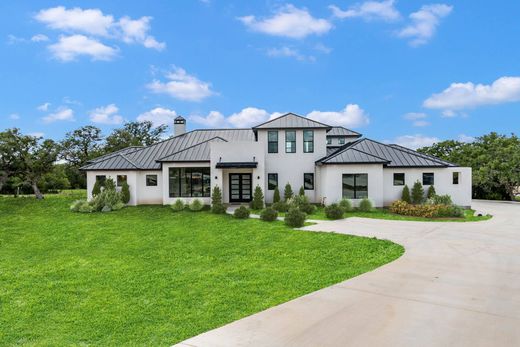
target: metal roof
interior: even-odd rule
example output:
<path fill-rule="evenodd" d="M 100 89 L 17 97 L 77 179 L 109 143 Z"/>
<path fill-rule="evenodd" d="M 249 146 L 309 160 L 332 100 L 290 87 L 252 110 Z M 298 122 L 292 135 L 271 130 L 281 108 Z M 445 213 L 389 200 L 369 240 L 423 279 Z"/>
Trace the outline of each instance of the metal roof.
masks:
<path fill-rule="evenodd" d="M 410 149 L 395 145 L 389 145 L 368 139 L 361 139 L 347 144 L 336 152 L 324 158 L 320 159 L 317 163 L 330 164 L 340 164 L 359 163 L 358 159 L 363 158 L 359 153 L 351 152 L 352 148 L 366 155 L 376 157 L 382 160 L 386 161 L 385 166 L 390 167 L 440 167 L 457 166 L 446 161 L 414 151 Z M 369 160 L 368 157 L 364 159 Z M 348 152 L 344 155 L 342 154 Z"/>
<path fill-rule="evenodd" d="M 321 163 L 326 164 L 361 164 L 359 163 L 368 164 L 387 164 L 390 162 L 388 160 L 369 154 L 354 148 L 346 148 L 345 150 L 341 150 L 334 154 L 321 161 Z"/>
<path fill-rule="evenodd" d="M 87 161 L 87 163 L 92 163 L 92 162 L 104 160 L 117 155 L 122 154 L 126 154 L 135 151 L 135 150 L 143 148 L 144 147 L 138 146 L 131 146 L 124 148 L 101 156 Z"/>
<path fill-rule="evenodd" d="M 157 159 L 157 161 L 162 162 L 175 162 L 198 161 L 210 161 L 210 142 L 227 142 L 226 140 L 219 137 L 214 137 L 214 138 L 207 140 L 203 142 L 187 148 L 162 158 Z"/>
<path fill-rule="evenodd" d="M 290 128 L 294 129 L 309 128 L 319 128 L 330 129 L 331 126 L 318 122 L 308 118 L 297 115 L 293 113 L 288 113 L 276 118 L 256 126 L 252 130 L 263 129 L 283 129 Z"/>
<path fill-rule="evenodd" d="M 335 126 L 328 132 L 327 133 L 327 137 L 359 137 L 363 136 L 361 134 L 346 128 L 339 126 Z"/>

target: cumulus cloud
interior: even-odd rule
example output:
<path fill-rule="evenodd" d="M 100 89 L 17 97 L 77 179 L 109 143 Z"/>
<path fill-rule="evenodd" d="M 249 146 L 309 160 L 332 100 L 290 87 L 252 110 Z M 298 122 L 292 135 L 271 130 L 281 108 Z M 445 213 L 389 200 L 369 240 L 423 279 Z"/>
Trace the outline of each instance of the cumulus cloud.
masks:
<path fill-rule="evenodd" d="M 77 8 L 67 9 L 63 6 L 60 6 L 41 10 L 33 17 L 38 21 L 45 24 L 52 29 L 57 29 L 67 31 L 82 32 L 87 34 L 103 36 L 108 36 L 110 29 L 114 23 L 114 19 L 112 15 L 106 15 L 99 9 L 85 9 Z"/>
<path fill-rule="evenodd" d="M 430 123 L 425 119 L 429 116 L 426 113 L 412 112 L 404 115 L 403 118 L 412 122 L 412 125 L 418 127 L 422 127 L 430 125 Z"/>
<path fill-rule="evenodd" d="M 152 36 L 147 33 L 150 31 L 150 22 L 152 18 L 148 16 L 141 17 L 140 19 L 134 20 L 126 16 L 119 20 L 118 25 L 121 31 L 121 37 L 124 42 L 129 43 L 139 43 L 148 48 L 152 48 L 158 50 L 163 50 L 167 45 L 163 42 L 159 42 Z"/>
<path fill-rule="evenodd" d="M 95 123 L 104 124 L 115 125 L 120 124 L 124 121 L 123 117 L 118 114 L 119 108 L 114 104 L 110 104 L 110 105 L 99 107 L 89 112 L 89 116 L 91 121 Z"/>
<path fill-rule="evenodd" d="M 326 33 L 332 29 L 332 25 L 328 20 L 313 17 L 305 7 L 301 9 L 289 4 L 279 8 L 271 17 L 258 19 L 253 15 L 244 16 L 238 18 L 246 27 L 253 31 L 275 36 L 286 37 L 296 39 L 304 38 L 310 35 L 320 35 Z"/>
<path fill-rule="evenodd" d="M 299 52 L 299 50 L 286 46 L 281 46 L 283 47 L 275 48 L 271 48 L 267 50 L 267 55 L 271 57 L 288 57 L 293 58 L 299 61 L 311 61 L 311 62 L 316 60 L 314 56 L 307 56 Z"/>
<path fill-rule="evenodd" d="M 307 117 L 326 124 L 330 125 L 350 127 L 358 127 L 370 124 L 369 123 L 369 117 L 367 113 L 357 104 L 348 104 L 343 110 L 337 111 L 313 111 L 308 114 Z"/>
<path fill-rule="evenodd" d="M 54 112 L 42 118 L 42 120 L 46 123 L 50 123 L 58 121 L 74 121 L 74 112 L 72 109 L 65 107 L 60 107 Z"/>
<path fill-rule="evenodd" d="M 44 112 L 48 111 L 49 107 L 52 104 L 48 102 L 46 102 L 42 104 L 38 106 L 37 105 L 37 110 Z"/>
<path fill-rule="evenodd" d="M 196 123 L 204 125 L 210 127 L 215 127 L 222 128 L 228 126 L 227 120 L 223 114 L 217 111 L 211 111 L 208 115 L 204 116 L 198 115 L 191 116 L 190 119 Z"/>
<path fill-rule="evenodd" d="M 440 20 L 450 14 L 453 8 L 452 6 L 444 4 L 433 4 L 429 5 L 424 5 L 416 12 L 411 13 L 409 17 L 411 21 L 411 23 L 399 31 L 398 31 L 397 35 L 402 38 L 409 39 L 410 45 L 415 46 L 426 44 L 434 35 L 440 23 Z"/>
<path fill-rule="evenodd" d="M 49 39 L 46 35 L 42 34 L 38 34 L 31 37 L 31 41 L 36 42 L 40 42 L 49 41 Z"/>
<path fill-rule="evenodd" d="M 215 94 L 215 92 L 211 90 L 211 84 L 208 82 L 201 81 L 196 77 L 188 74 L 184 69 L 175 67 L 172 71 L 166 74 L 167 82 L 162 82 L 158 80 L 154 80 L 146 86 L 151 92 L 162 94 L 166 94 L 177 99 L 189 101 L 200 101 L 210 96 Z"/>
<path fill-rule="evenodd" d="M 394 143 L 408 148 L 415 149 L 431 145 L 440 141 L 439 138 L 435 137 L 424 136 L 420 134 L 414 135 L 406 135 L 397 137 L 391 141 L 385 140 L 385 142 L 390 143 Z"/>
<path fill-rule="evenodd" d="M 329 6 L 332 12 L 334 17 L 342 19 L 351 18 L 361 18 L 368 21 L 375 20 L 381 20 L 389 22 L 399 20 L 401 16 L 398 10 L 394 6 L 395 0 L 387 0 L 385 1 L 367 1 L 353 5 L 346 10 L 342 10 L 337 6 L 333 5 Z"/>
<path fill-rule="evenodd" d="M 174 119 L 177 115 L 176 111 L 161 107 L 157 107 L 141 114 L 136 119 L 141 122 L 144 121 L 151 121 L 154 127 L 162 125 L 168 125 L 168 126 L 172 124 Z"/>
<path fill-rule="evenodd" d="M 117 54 L 117 49 L 106 45 L 96 40 L 83 35 L 77 35 L 65 36 L 61 36 L 58 42 L 49 46 L 48 47 L 54 58 L 64 62 L 73 61 L 79 56 L 88 56 L 93 60 L 102 60 L 107 61 L 113 59 Z"/>
<path fill-rule="evenodd" d="M 440 93 L 434 94 L 424 101 L 423 106 L 427 108 L 444 110 L 442 114 L 446 117 L 452 117 L 458 115 L 452 110 L 458 110 L 478 107 L 479 106 L 505 103 L 520 101 L 520 77 L 501 77 L 489 85 L 481 84 L 475 84 L 471 82 L 463 83 L 453 83 L 447 88 Z"/>

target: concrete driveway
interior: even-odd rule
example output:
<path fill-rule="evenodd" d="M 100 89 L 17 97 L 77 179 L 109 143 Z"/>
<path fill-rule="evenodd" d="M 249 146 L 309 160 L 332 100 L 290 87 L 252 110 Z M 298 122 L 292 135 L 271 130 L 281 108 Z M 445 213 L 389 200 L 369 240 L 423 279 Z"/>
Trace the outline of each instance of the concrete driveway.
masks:
<path fill-rule="evenodd" d="M 405 246 L 406 252 L 401 258 L 373 271 L 269 309 L 184 341 L 178 346 L 220 346 L 224 347 L 239 346 L 480 346 L 520 346 L 520 204 L 495 202 L 474 201 L 474 209 L 495 215 L 493 219 L 484 222 L 448 223 L 388 221 L 356 218 L 338 221 L 322 222 L 304 229 L 315 231 L 333 231 L 341 233 L 389 239 Z"/>

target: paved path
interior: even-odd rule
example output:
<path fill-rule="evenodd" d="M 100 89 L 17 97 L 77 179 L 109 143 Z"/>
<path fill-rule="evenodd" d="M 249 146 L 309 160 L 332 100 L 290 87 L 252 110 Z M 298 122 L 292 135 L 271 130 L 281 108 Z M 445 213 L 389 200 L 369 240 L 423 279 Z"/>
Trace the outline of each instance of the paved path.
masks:
<path fill-rule="evenodd" d="M 329 231 L 388 239 L 405 246 L 406 252 L 401 258 L 373 271 L 269 309 L 184 341 L 179 346 L 187 347 L 220 346 L 224 347 L 239 346 L 313 346 L 520 346 L 520 204 L 476 201 L 473 208 L 493 214 L 494 218 L 486 222 L 460 223 L 407 222 L 351 218 L 339 221 L 326 221 L 303 229 L 317 231 Z"/>

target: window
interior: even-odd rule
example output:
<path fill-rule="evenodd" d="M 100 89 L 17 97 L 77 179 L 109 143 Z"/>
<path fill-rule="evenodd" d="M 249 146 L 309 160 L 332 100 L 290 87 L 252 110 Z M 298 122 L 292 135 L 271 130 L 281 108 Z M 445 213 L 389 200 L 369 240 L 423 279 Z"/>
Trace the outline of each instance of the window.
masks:
<path fill-rule="evenodd" d="M 278 174 L 276 173 L 268 173 L 268 190 L 273 190 L 278 187 Z"/>
<path fill-rule="evenodd" d="M 268 153 L 278 153 L 278 131 L 268 131 Z"/>
<path fill-rule="evenodd" d="M 405 185 L 405 174 L 403 173 L 394 173 L 393 176 L 393 185 L 396 186 L 401 186 Z"/>
<path fill-rule="evenodd" d="M 209 197 L 211 189 L 210 176 L 210 168 L 169 168 L 169 197 Z"/>
<path fill-rule="evenodd" d="M 434 185 L 434 173 L 423 173 L 423 185 Z"/>
<path fill-rule="evenodd" d="M 345 143 L 345 138 L 339 138 L 338 141 L 339 145 L 344 145 Z"/>
<path fill-rule="evenodd" d="M 304 190 L 314 190 L 314 173 L 304 173 Z"/>
<path fill-rule="evenodd" d="M 332 143 L 332 139 L 331 138 L 327 138 L 327 145 L 331 145 Z"/>
<path fill-rule="evenodd" d="M 96 182 L 99 182 L 100 186 L 105 186 L 106 178 L 106 176 L 104 175 L 96 175 Z"/>
<path fill-rule="evenodd" d="M 368 174 L 343 174 L 342 181 L 342 194 L 343 198 L 354 199 L 360 199 L 368 197 Z"/>
<path fill-rule="evenodd" d="M 146 175 L 146 186 L 157 186 L 158 184 L 158 176 L 156 175 Z"/>
<path fill-rule="evenodd" d="M 459 180 L 460 174 L 459 172 L 453 172 L 453 181 L 452 181 L 454 185 L 458 185 L 459 184 Z"/>
<path fill-rule="evenodd" d="M 304 130 L 303 133 L 303 145 L 304 153 L 313 153 L 314 151 L 314 131 L 312 130 Z"/>
<path fill-rule="evenodd" d="M 127 181 L 127 175 L 117 175 L 117 180 L 116 178 L 117 186 L 120 187 L 124 184 L 123 183 Z"/>
<path fill-rule="evenodd" d="M 296 131 L 287 131 L 285 132 L 286 142 L 286 153 L 296 153 Z"/>

